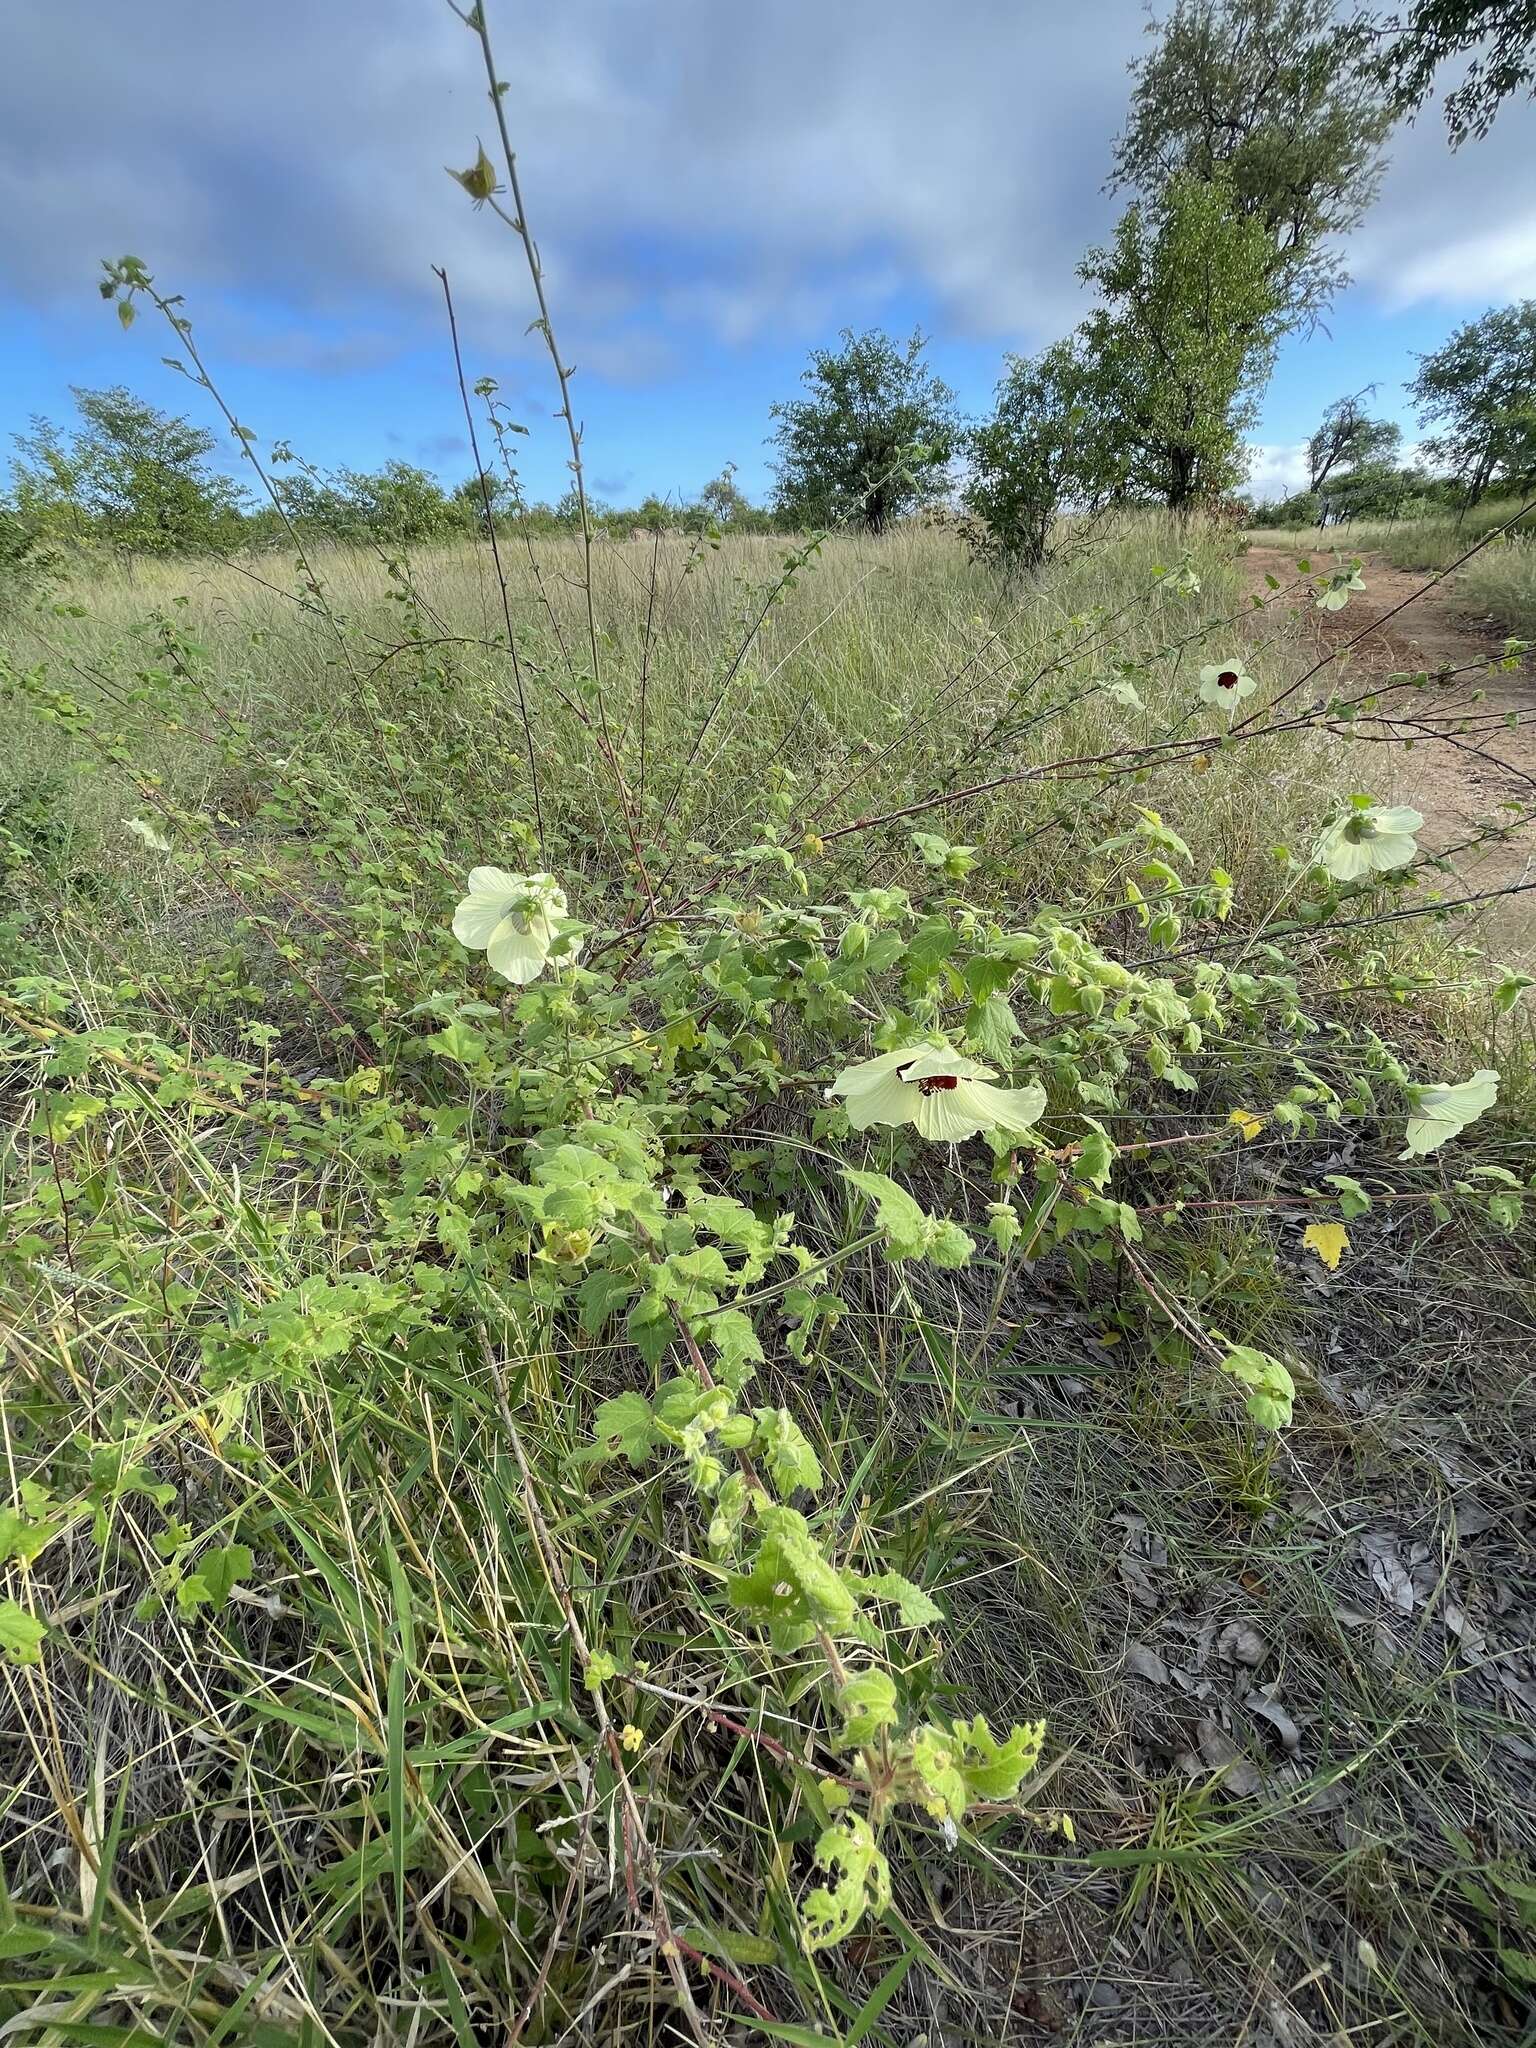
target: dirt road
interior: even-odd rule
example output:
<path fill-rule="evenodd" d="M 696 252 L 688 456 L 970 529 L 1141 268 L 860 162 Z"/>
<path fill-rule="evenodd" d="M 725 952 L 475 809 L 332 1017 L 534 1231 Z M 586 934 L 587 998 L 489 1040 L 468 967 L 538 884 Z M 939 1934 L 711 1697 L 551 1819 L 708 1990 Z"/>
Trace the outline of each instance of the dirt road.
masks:
<path fill-rule="evenodd" d="M 1458 616 L 1445 584 L 1425 590 L 1427 573 L 1397 570 L 1371 554 L 1362 557 L 1365 588 L 1341 611 L 1327 613 L 1304 601 L 1299 629 L 1314 638 L 1319 652 L 1355 639 L 1364 626 L 1373 628 L 1328 671 L 1337 691 L 1394 673 L 1450 668 L 1468 671 L 1420 691 L 1399 693 L 1385 705 L 1406 720 L 1432 721 L 1442 736 L 1414 735 L 1411 724 L 1400 727 L 1403 743 L 1364 749 L 1375 770 L 1368 785 L 1375 794 L 1415 805 L 1426 817 L 1425 844 L 1447 847 L 1460 841 L 1507 798 L 1536 802 L 1536 723 L 1458 734 L 1449 720 L 1465 717 L 1479 729 L 1507 712 L 1536 713 L 1536 668 L 1529 656 L 1522 674 L 1488 672 L 1503 653 L 1503 638 Z M 1491 846 L 1459 864 L 1465 888 L 1480 891 L 1536 879 L 1536 822 L 1528 822 L 1509 840 Z M 1493 951 L 1536 956 L 1536 890 L 1495 900 L 1487 913 L 1487 941 Z M 1268 596 L 1267 573 L 1289 586 L 1297 577 L 1295 551 L 1253 545 L 1242 559 L 1255 592 Z"/>

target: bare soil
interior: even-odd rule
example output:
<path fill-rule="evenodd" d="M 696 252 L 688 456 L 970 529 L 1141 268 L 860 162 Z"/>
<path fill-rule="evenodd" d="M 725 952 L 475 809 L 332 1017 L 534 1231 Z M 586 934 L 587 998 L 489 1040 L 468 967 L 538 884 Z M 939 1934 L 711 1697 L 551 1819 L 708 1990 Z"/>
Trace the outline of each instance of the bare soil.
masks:
<path fill-rule="evenodd" d="M 1430 584 L 1428 572 L 1406 572 L 1369 553 L 1362 558 L 1365 587 L 1343 611 L 1325 612 L 1307 602 L 1293 614 L 1294 629 L 1320 653 L 1350 643 L 1329 671 L 1331 687 L 1338 690 L 1397 674 L 1427 671 L 1432 681 L 1421 691 L 1398 693 L 1382 707 L 1395 713 L 1392 742 L 1376 749 L 1384 759 L 1371 785 L 1376 793 L 1420 808 L 1427 820 L 1426 845 L 1455 846 L 1491 816 L 1514 817 L 1501 803 L 1536 800 L 1536 721 L 1507 727 L 1504 714 L 1536 714 L 1536 677 L 1529 663 L 1518 673 L 1503 672 L 1504 640 L 1492 627 L 1459 614 L 1453 580 Z M 1518 825 L 1510 837 L 1469 855 L 1461 873 L 1469 890 L 1520 890 L 1494 899 L 1486 912 L 1488 941 L 1506 954 L 1536 955 L 1536 818 Z M 1242 559 L 1255 592 L 1268 595 L 1267 574 L 1287 585 L 1295 582 L 1297 557 L 1291 550 L 1255 544 Z"/>

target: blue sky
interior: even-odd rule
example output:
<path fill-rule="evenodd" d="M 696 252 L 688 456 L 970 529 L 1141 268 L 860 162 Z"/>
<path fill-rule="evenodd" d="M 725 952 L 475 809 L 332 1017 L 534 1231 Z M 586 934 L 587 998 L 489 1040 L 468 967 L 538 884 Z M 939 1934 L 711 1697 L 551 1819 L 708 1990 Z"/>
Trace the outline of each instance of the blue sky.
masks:
<path fill-rule="evenodd" d="M 754 10 L 695 0 L 574 0 L 535 12 L 489 0 L 524 178 L 586 435 L 588 471 L 601 496 L 690 495 L 728 459 L 750 492 L 766 491 L 768 405 L 793 391 L 808 350 L 845 325 L 927 330 L 935 363 L 972 410 L 984 407 L 1005 349 L 1032 350 L 1066 330 L 1086 307 L 1073 271 L 1086 245 L 1108 233 L 1117 204 L 1101 190 L 1144 20 L 1133 0 L 1051 11 L 1003 0 L 949 0 L 939 34 L 927 0 L 776 0 Z M 0 46 L 0 446 L 34 414 L 68 415 L 68 386 L 124 382 L 165 406 L 194 411 L 199 397 L 159 362 L 172 345 L 142 321 L 125 335 L 93 289 L 99 258 L 132 250 L 179 292 L 239 417 L 324 467 L 406 458 L 456 481 L 470 463 L 432 263 L 451 271 L 470 375 L 493 374 L 530 430 L 524 468 L 531 495 L 558 495 L 566 479 L 517 247 L 489 213 L 475 214 L 441 166 L 469 161 L 489 122 L 475 44 L 439 0 L 291 0 L 209 8 L 200 0 L 75 0 L 11 11 Z M 1285 345 L 1256 432 L 1256 484 L 1287 484 L 1323 404 L 1373 382 L 1377 407 L 1415 431 L 1402 389 L 1417 353 L 1489 305 L 1536 292 L 1536 108 L 1507 107 L 1488 141 L 1451 155 L 1432 113 L 1398 135 L 1381 197 L 1346 252 L 1356 280 L 1320 332 Z"/>

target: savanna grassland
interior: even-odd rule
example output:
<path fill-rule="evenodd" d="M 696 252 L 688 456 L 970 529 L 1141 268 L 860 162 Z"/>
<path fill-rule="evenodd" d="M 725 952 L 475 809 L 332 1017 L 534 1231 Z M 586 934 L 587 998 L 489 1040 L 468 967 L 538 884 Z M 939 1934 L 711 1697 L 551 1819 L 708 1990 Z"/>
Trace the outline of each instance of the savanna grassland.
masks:
<path fill-rule="evenodd" d="M 4 1352 L 0 2025 L 39 2041 L 160 2042 L 1515 2042 L 1529 2037 L 1536 1679 L 1531 1660 L 1532 1028 L 1473 877 L 1507 810 L 1451 853 L 1363 867 L 1338 853 L 1352 797 L 1386 790 L 1391 709 L 1417 681 L 1343 685 L 1297 624 L 1349 581 L 1331 562 L 1252 601 L 1230 531 L 1137 514 L 1034 578 L 995 575 L 936 529 L 818 542 L 646 539 L 454 548 L 69 565 L 5 613 L 0 801 L 0 1313 Z M 542 875 L 530 981 L 498 974 L 464 902 L 477 864 Z M 861 1125 L 854 1068 L 887 1047 L 925 1047 L 935 1072 Z M 1497 1096 L 1437 1109 L 1431 1087 L 1497 1071 Z M 924 1123 L 971 1103 L 971 1136 Z"/>
<path fill-rule="evenodd" d="M 1367 555 L 1239 536 L 1235 500 L 1276 349 L 1328 311 L 1393 133 L 1466 25 L 1344 23 L 1298 0 L 1177 6 L 1136 63 L 1125 129 L 1105 161 L 1126 208 L 1077 268 L 1092 309 L 1036 358 L 1005 357 L 990 420 L 970 419 L 912 338 L 846 329 L 769 408 L 777 498 L 751 505 L 728 462 L 688 505 L 600 508 L 517 153 L 518 84 L 499 75 L 486 7 L 452 1 L 486 133 L 447 175 L 514 263 L 564 496 L 527 503 L 522 435 L 434 271 L 474 475 L 316 469 L 242 421 L 177 292 L 122 255 L 96 281 L 127 335 L 143 317 L 200 414 L 173 418 L 116 384 L 18 436 L 0 543 L 0 2038 L 107 2048 L 537 2048 L 606 2043 L 1464 2048 L 1531 2041 L 1536 1967 L 1536 1580 L 1531 1547 L 1536 1035 L 1519 929 L 1534 778 L 1500 743 L 1531 725 L 1525 648 L 1481 632 L 1422 659 Z M 1413 382 L 1437 473 L 1401 465 L 1402 425 L 1336 397 L 1307 445 L 1307 490 L 1266 516 L 1419 505 L 1425 572 L 1517 630 L 1514 521 L 1486 508 L 1532 484 L 1530 302 L 1459 327 Z M 1526 71 L 1464 85 L 1451 133 L 1479 135 Z M 1408 745 L 1478 774 L 1405 782 Z"/>

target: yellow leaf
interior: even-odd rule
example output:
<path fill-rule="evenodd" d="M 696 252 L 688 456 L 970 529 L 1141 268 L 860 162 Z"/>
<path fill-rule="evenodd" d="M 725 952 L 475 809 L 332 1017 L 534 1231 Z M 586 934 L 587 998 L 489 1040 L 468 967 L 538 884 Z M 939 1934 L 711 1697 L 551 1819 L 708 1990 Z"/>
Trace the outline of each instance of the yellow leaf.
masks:
<path fill-rule="evenodd" d="M 1337 1270 L 1342 1253 L 1349 1245 L 1348 1233 L 1343 1225 L 1338 1223 L 1315 1223 L 1308 1226 L 1303 1234 L 1303 1244 L 1313 1250 L 1328 1270 Z"/>
<path fill-rule="evenodd" d="M 1245 1143 L 1250 1142 L 1260 1134 L 1265 1127 L 1267 1120 L 1251 1110 L 1238 1108 L 1230 1111 L 1229 1122 L 1238 1128 Z"/>

